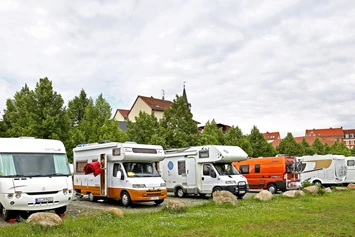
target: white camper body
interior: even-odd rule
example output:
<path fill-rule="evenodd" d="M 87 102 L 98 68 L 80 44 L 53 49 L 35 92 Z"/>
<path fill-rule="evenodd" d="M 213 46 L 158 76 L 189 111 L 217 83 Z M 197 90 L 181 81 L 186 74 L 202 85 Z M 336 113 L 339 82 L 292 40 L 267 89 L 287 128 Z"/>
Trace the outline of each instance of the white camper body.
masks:
<path fill-rule="evenodd" d="M 61 141 L 55 140 L 39 139 L 24 137 L 19 138 L 0 138 L 0 201 L 1 213 L 5 220 L 12 219 L 21 214 L 54 209 L 57 214 L 64 215 L 67 206 L 71 200 L 73 191 L 72 175 L 69 166 L 64 145 Z"/>
<path fill-rule="evenodd" d="M 74 188 L 77 193 L 88 195 L 91 202 L 101 198 L 108 198 L 117 200 L 121 200 L 122 204 L 126 206 L 130 205 L 132 201 L 137 202 L 145 202 L 152 201 L 160 205 L 166 197 L 167 193 L 164 180 L 159 175 L 156 169 L 156 163 L 164 159 L 164 151 L 162 147 L 157 145 L 150 145 L 130 143 L 107 142 L 109 143 L 81 145 L 73 149 L 75 171 L 74 176 Z M 86 164 L 90 162 L 98 161 L 102 155 L 105 157 L 105 170 L 95 178 L 94 174 L 85 174 L 83 169 Z"/>
<path fill-rule="evenodd" d="M 165 151 L 165 158 L 160 164 L 160 168 L 162 176 L 166 183 L 168 191 L 173 192 L 178 197 L 182 197 L 186 194 L 197 194 L 204 196 L 207 194 L 211 194 L 216 191 L 227 190 L 231 192 L 240 198 L 244 196 L 248 190 L 248 184 L 246 178 L 237 171 L 232 164 L 233 161 L 239 161 L 247 159 L 247 155 L 240 147 L 232 146 L 206 145 Z"/>
<path fill-rule="evenodd" d="M 346 180 L 345 178 L 344 184 L 355 183 L 355 157 L 353 156 L 351 157 L 345 157 L 346 161 L 347 171 Z"/>
<path fill-rule="evenodd" d="M 344 156 L 334 155 L 315 155 L 311 156 L 307 156 L 297 157 L 298 160 L 302 162 L 301 183 L 307 180 L 312 183 L 317 184 L 328 186 L 331 185 L 337 185 L 341 184 L 345 181 L 346 175 L 346 162 Z"/>

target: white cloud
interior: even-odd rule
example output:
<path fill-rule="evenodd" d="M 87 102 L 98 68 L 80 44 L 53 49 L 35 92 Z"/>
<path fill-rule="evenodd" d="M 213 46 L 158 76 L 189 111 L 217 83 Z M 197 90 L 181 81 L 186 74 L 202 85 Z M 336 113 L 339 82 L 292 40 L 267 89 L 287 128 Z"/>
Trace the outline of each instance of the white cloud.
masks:
<path fill-rule="evenodd" d="M 68 1 L 64 2 L 50 1 L 28 2 L 0 1 L 0 24 L 2 31 L 0 38 L 0 110 L 4 110 L 6 99 L 11 97 L 26 84 L 33 90 L 39 78 L 47 76 L 53 83 L 54 89 L 63 96 L 66 102 L 79 94 L 81 89 L 95 99 L 101 92 L 109 101 L 113 110 L 120 108 L 129 109 L 138 95 L 161 97 L 164 89 L 165 98 L 173 100 L 176 94 L 181 95 L 184 81 L 195 119 L 203 123 L 213 119 L 220 123 L 238 126 L 247 134 L 255 124 L 262 132 L 280 131 L 283 137 L 288 132 L 303 136 L 305 129 L 342 126 L 355 129 L 354 113 L 350 106 L 355 102 L 354 89 L 355 47 L 353 43 L 355 39 L 355 3 L 349 0 L 319 2 L 305 1 L 186 1 L 164 1 L 154 0 L 154 2 L 138 1 L 117 2 L 111 1 Z"/>

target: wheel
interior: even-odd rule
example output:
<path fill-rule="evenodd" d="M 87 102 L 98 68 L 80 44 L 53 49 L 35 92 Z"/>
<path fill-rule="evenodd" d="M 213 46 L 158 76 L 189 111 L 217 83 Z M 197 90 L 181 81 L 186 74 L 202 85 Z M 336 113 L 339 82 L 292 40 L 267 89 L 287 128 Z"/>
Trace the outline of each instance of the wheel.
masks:
<path fill-rule="evenodd" d="M 164 199 L 160 200 L 156 200 L 154 201 L 156 205 L 159 205 L 163 203 L 164 201 Z"/>
<path fill-rule="evenodd" d="M 91 193 L 89 193 L 89 200 L 90 202 L 94 202 L 97 201 L 97 197 L 96 197 Z"/>
<path fill-rule="evenodd" d="M 212 191 L 212 194 L 219 191 L 222 191 L 222 188 L 220 187 L 214 187 Z"/>
<path fill-rule="evenodd" d="M 275 194 L 277 192 L 277 188 L 275 184 L 269 184 L 267 188 L 267 189 L 270 193 Z"/>
<path fill-rule="evenodd" d="M 8 210 L 0 204 L 1 214 L 1 215 L 4 220 L 5 221 L 9 221 L 7 220 L 11 219 L 15 218 L 15 213 L 14 211 L 10 211 Z"/>
<path fill-rule="evenodd" d="M 126 207 L 130 205 L 131 205 L 131 200 L 130 196 L 128 192 L 124 191 L 123 193 L 122 191 L 121 197 L 121 201 L 122 205 Z"/>
<path fill-rule="evenodd" d="M 179 187 L 175 189 L 175 196 L 181 198 L 185 196 L 184 190 L 180 187 Z"/>
<path fill-rule="evenodd" d="M 313 184 L 321 187 L 322 185 L 322 183 L 318 180 L 314 181 L 313 180 Z"/>
<path fill-rule="evenodd" d="M 55 209 L 55 213 L 60 216 L 61 215 L 65 214 L 67 207 L 65 206 L 58 208 Z"/>
<path fill-rule="evenodd" d="M 243 198 L 245 194 L 241 194 L 243 195 L 237 195 L 238 200 L 239 199 L 242 199 Z"/>

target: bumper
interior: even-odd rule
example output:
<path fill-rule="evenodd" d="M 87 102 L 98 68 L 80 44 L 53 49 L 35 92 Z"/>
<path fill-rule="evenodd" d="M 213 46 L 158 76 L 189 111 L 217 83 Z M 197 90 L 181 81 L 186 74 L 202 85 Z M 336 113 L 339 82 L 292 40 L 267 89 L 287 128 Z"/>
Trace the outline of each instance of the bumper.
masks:
<path fill-rule="evenodd" d="M 127 190 L 129 193 L 132 201 L 137 202 L 143 202 L 159 200 L 164 200 L 167 196 L 167 189 L 166 188 L 159 190 L 155 191 L 145 190 Z"/>
<path fill-rule="evenodd" d="M 248 190 L 248 186 L 246 185 L 233 185 L 229 186 L 223 186 L 221 187 L 222 189 L 230 192 L 233 193 L 233 194 L 239 196 L 237 195 L 242 195 L 246 194 Z"/>

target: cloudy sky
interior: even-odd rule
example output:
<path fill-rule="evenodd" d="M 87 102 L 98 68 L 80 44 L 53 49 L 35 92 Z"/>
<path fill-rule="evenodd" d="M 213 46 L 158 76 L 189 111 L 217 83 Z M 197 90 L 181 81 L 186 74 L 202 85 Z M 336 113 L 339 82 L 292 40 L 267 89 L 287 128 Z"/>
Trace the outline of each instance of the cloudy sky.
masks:
<path fill-rule="evenodd" d="M 164 90 L 165 98 L 172 101 L 176 94 L 181 95 L 184 83 L 194 118 L 203 125 L 214 118 L 217 123 L 238 126 L 247 135 L 255 124 L 261 132 L 280 132 L 283 138 L 289 131 L 295 136 L 303 136 L 306 129 L 337 127 L 355 129 L 355 1 L 350 0 L 258 1 L 229 1 L 225 0 L 197 1 L 180 0 L 120 1 L 89 0 L 35 1 L 0 0 L 0 110 L 2 115 L 6 105 L 6 99 L 10 98 L 26 84 L 33 90 L 41 77 L 48 77 L 53 83 L 54 90 L 63 96 L 66 103 L 79 94 L 82 88 L 94 100 L 101 92 L 113 109 L 130 109 L 138 95 L 161 98 Z"/>

